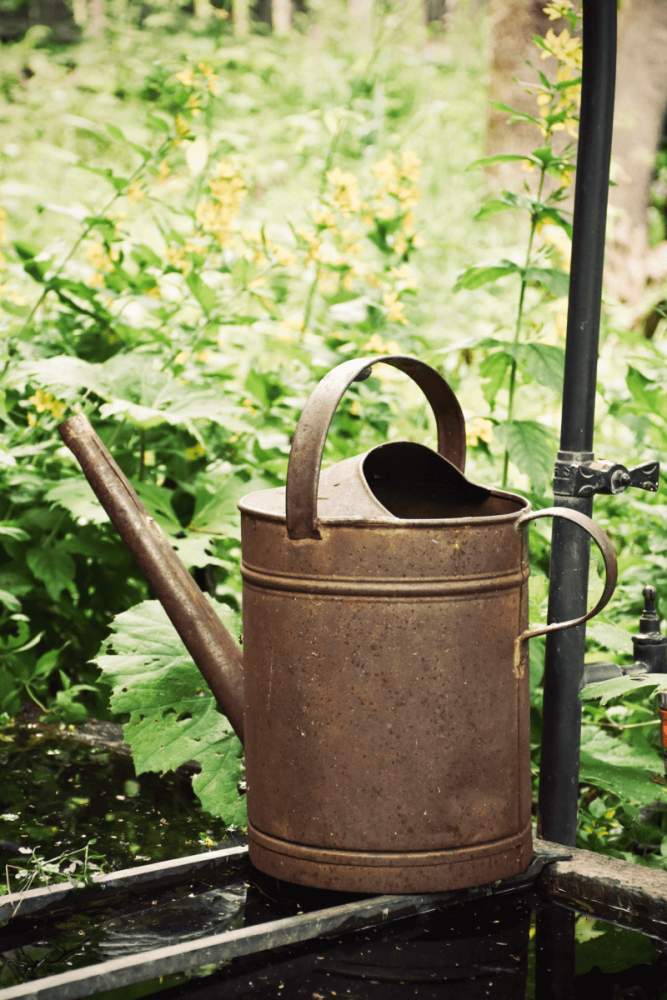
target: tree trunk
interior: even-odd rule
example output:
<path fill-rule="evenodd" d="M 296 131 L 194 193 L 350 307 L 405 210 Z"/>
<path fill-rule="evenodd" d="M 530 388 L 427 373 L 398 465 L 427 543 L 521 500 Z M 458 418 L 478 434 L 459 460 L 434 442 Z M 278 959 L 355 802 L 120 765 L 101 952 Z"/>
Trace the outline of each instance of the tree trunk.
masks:
<path fill-rule="evenodd" d="M 292 19 L 292 4 L 291 0 L 272 0 L 271 5 L 271 15 L 273 31 L 276 35 L 283 36 L 288 34 L 290 30 Z"/>
<path fill-rule="evenodd" d="M 620 299 L 639 308 L 649 280 L 657 281 L 667 276 L 667 240 L 650 250 L 648 246 L 649 189 L 667 104 L 667 0 L 625 0 L 620 16 L 614 131 L 612 151 L 612 178 L 616 184 L 610 191 L 611 223 L 604 283 Z M 491 0 L 492 34 L 489 98 L 535 116 L 537 109 L 534 96 L 527 94 L 520 81 L 536 81 L 536 72 L 525 65 L 526 59 L 549 76 L 555 69 L 555 59 L 542 62 L 532 40 L 534 34 L 544 35 L 550 26 L 557 33 L 567 26 L 565 21 L 550 22 L 542 10 L 545 0 Z M 509 124 L 507 113 L 490 109 L 488 114 L 487 154 L 510 153 L 528 153 L 539 144 L 539 134 L 533 125 L 520 123 Z M 528 177 L 517 165 L 505 164 L 489 171 L 502 187 L 514 187 Z M 559 149 L 569 140 L 567 134 L 562 132 L 557 135 Z"/>
<path fill-rule="evenodd" d="M 97 37 L 102 34 L 104 26 L 104 0 L 89 0 L 90 6 L 90 25 L 89 32 L 92 37 Z"/>
<path fill-rule="evenodd" d="M 232 0 L 232 15 L 234 26 L 235 35 L 242 38 L 248 35 L 250 27 L 250 23 L 249 0 Z"/>

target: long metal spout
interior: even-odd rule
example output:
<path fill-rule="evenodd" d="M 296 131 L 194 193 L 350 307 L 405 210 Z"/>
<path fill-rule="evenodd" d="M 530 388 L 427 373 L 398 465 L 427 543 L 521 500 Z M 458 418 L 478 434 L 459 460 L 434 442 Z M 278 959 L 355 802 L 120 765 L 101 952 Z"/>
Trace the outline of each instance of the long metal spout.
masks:
<path fill-rule="evenodd" d="M 244 740 L 244 681 L 242 657 L 234 641 L 155 521 L 148 512 L 84 414 L 78 414 L 59 425 L 60 435 L 79 462 L 89 483 L 162 605 L 239 739 Z"/>

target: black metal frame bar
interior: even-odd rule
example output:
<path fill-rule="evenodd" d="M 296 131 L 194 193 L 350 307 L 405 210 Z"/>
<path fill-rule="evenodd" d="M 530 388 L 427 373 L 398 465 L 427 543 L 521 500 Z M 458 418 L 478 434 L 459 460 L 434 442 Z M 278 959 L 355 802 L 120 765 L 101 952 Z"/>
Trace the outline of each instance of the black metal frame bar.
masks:
<path fill-rule="evenodd" d="M 604 248 L 614 103 L 617 17 L 616 0 L 586 0 L 583 6 L 583 58 L 580 133 L 576 179 L 570 285 L 559 462 L 591 462 L 592 455 Z M 547 839 L 570 846 L 576 843 L 581 706 L 578 696 L 583 668 L 586 629 L 584 625 L 547 636 L 545 672 L 538 831 Z M 586 610 L 590 541 L 576 525 L 559 519 L 554 523 L 551 552 L 549 623 L 582 616 Z M 555 503 L 591 515 L 592 499 L 554 494 Z"/>

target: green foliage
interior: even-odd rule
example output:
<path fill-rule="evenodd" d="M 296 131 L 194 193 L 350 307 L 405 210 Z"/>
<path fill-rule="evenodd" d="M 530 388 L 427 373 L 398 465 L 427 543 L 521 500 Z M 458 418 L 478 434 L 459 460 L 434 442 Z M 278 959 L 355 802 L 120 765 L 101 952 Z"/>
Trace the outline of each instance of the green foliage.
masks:
<path fill-rule="evenodd" d="M 96 838 L 92 838 L 79 850 L 67 851 L 48 859 L 34 848 L 18 865 L 10 864 L 6 866 L 6 884 L 0 884 L 0 895 L 24 892 L 34 887 L 35 881 L 41 885 L 70 882 L 79 887 L 87 886 L 93 884 L 93 876 L 103 870 L 105 858 L 91 849 L 96 842 Z M 19 902 L 11 915 L 15 916 L 21 911 Z M 10 880 L 12 876 L 18 883 L 12 884 Z"/>
<path fill-rule="evenodd" d="M 112 686 L 111 705 L 116 712 L 130 715 L 124 729 L 125 739 L 131 746 L 137 775 L 147 771 L 170 771 L 194 759 L 201 764 L 201 772 L 194 777 L 193 786 L 204 808 L 213 815 L 222 817 L 227 824 L 238 827 L 246 824 L 245 802 L 237 788 L 243 776 L 242 747 L 220 710 L 158 601 L 148 601 L 118 616 L 114 622 L 108 652 L 97 657 L 96 662 Z M 240 631 L 240 622 L 223 613 L 223 619 L 236 632 Z"/>
<path fill-rule="evenodd" d="M 171 629 L 149 601 L 148 589 L 56 432 L 59 421 L 84 411 L 186 564 L 227 615 L 240 611 L 238 499 L 245 493 L 284 484 L 291 438 L 306 396 L 326 371 L 347 357 L 411 352 L 438 366 L 458 394 L 467 420 L 470 478 L 522 490 L 536 507 L 548 504 L 562 389 L 573 148 L 553 140 L 576 129 L 580 53 L 574 36 L 566 48 L 540 39 L 540 55 L 560 60 L 557 81 L 534 73 L 535 115 L 507 112 L 537 129 L 532 153 L 481 158 L 485 94 L 481 41 L 462 20 L 453 28 L 451 53 L 442 64 L 424 62 L 422 27 L 407 5 L 385 6 L 371 51 L 349 36 L 345 4 L 329 4 L 302 16 L 303 35 L 234 37 L 228 19 L 191 17 L 185 4 L 156 3 L 114 5 L 104 43 L 89 38 L 63 52 L 40 30 L 2 49 L 0 147 L 6 179 L 0 187 L 0 336 L 0 725 L 27 699 L 67 722 L 105 713 L 111 684 L 113 711 L 130 715 L 126 731 L 139 769 L 166 770 L 194 758 L 203 765 L 195 786 L 207 807 L 231 824 L 243 824 L 239 748 Z M 581 843 L 664 867 L 666 857 L 663 800 L 653 686 L 626 681 L 584 704 Z M 628 463 L 667 451 L 667 390 L 661 334 L 648 341 L 626 332 L 611 310 L 604 322 L 596 436 L 599 454 Z M 627 657 L 646 581 L 667 594 L 667 545 L 661 499 L 629 494 L 596 500 L 596 516 L 609 531 L 619 555 L 621 582 L 607 620 L 588 627 L 588 659 Z M 376 367 L 372 378 L 349 391 L 333 422 L 325 458 L 333 463 L 395 436 L 433 442 L 433 429 L 420 394 L 394 371 Z M 550 528 L 541 522 L 531 528 L 531 621 L 545 618 Z M 541 727 L 543 640 L 531 647 L 531 736 L 537 762 Z M 525 183 L 480 199 L 482 174 L 465 168 L 525 167 Z M 103 643 L 102 674 L 90 662 Z"/>

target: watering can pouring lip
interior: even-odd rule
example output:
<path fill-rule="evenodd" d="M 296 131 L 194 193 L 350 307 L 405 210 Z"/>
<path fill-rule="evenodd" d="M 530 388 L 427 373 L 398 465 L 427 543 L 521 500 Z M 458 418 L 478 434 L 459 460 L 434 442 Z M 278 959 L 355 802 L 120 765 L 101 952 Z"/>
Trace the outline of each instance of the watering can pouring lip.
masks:
<path fill-rule="evenodd" d="M 319 383 L 304 407 L 295 434 L 289 462 L 285 500 L 278 500 L 283 512 L 274 509 L 273 518 L 286 522 L 287 536 L 297 545 L 324 542 L 318 523 L 318 487 L 323 450 L 330 423 L 343 394 L 354 381 L 366 378 L 375 363 L 386 363 L 408 374 L 422 389 L 434 413 L 438 434 L 438 454 L 417 444 L 404 446 L 428 452 L 454 482 L 506 502 L 506 512 L 482 520 L 514 521 L 517 531 L 530 520 L 547 516 L 561 516 L 577 523 L 592 536 L 602 551 L 606 569 L 605 589 L 595 608 L 581 618 L 521 632 L 516 641 L 516 657 L 528 638 L 580 624 L 599 612 L 612 595 L 616 580 L 616 558 L 606 534 L 590 519 L 571 509 L 556 507 L 533 512 L 524 497 L 476 486 L 462 476 L 465 460 L 465 421 L 455 394 L 437 371 L 417 359 L 403 356 L 378 357 L 350 360 L 336 367 Z M 81 412 L 58 426 L 62 438 L 78 460 L 89 483 L 150 584 L 241 742 L 244 736 L 244 682 L 242 654 L 212 607 L 86 418 Z M 399 517 L 375 500 L 382 520 L 410 526 L 446 525 L 447 519 L 418 516 L 416 521 Z M 376 454 L 399 446 L 395 441 L 349 461 L 358 462 L 358 472 Z M 252 511 L 254 498 L 284 493 L 279 489 L 246 496 L 239 505 L 243 513 Z M 356 517 L 351 519 L 360 525 L 369 523 Z"/>

